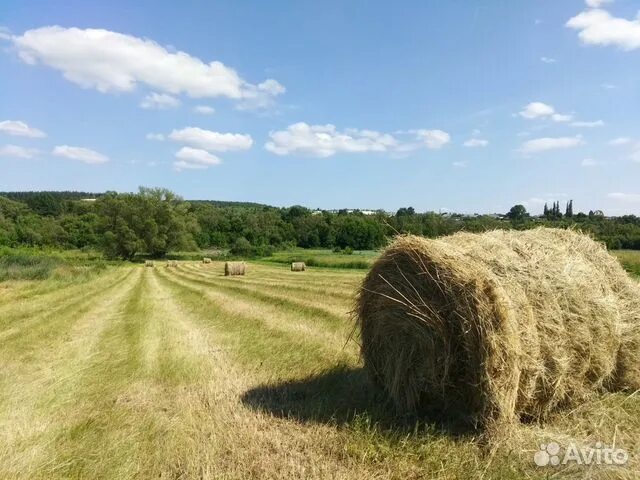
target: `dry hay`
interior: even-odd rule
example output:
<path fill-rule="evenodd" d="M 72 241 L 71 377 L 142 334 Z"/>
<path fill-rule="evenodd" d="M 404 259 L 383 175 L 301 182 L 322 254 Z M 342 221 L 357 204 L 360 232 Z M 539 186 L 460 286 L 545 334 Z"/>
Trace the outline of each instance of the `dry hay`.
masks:
<path fill-rule="evenodd" d="M 212 261 L 212 259 L 207 257 L 204 257 L 202 261 L 203 264 L 210 264 Z"/>
<path fill-rule="evenodd" d="M 145 267 L 148 267 L 153 268 L 155 265 L 154 261 L 147 260 L 146 262 L 145 260 Z"/>
<path fill-rule="evenodd" d="M 306 269 L 306 264 L 303 262 L 292 262 L 291 265 L 291 271 L 298 272 L 307 270 Z"/>
<path fill-rule="evenodd" d="M 246 270 L 246 266 L 245 262 L 225 262 L 225 276 L 241 275 L 245 275 Z"/>
<path fill-rule="evenodd" d="M 364 280 L 358 299 L 356 313 L 362 341 L 361 352 L 366 368 L 374 382 L 387 392 L 399 410 L 435 414 L 444 420 L 463 420 L 485 430 L 487 436 L 506 431 L 519 420 L 543 420 L 552 412 L 575 405 L 602 391 L 637 390 L 640 383 L 640 287 L 623 270 L 617 260 L 591 238 L 573 231 L 539 228 L 527 231 L 494 231 L 482 234 L 461 233 L 435 240 L 412 236 L 400 236 L 385 251 Z"/>

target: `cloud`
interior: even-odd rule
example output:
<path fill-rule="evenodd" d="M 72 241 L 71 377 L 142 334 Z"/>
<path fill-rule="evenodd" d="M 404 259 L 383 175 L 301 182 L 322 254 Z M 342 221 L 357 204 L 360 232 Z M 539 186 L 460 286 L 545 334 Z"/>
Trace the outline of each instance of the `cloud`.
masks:
<path fill-rule="evenodd" d="M 188 169 L 202 169 L 222 163 L 221 159 L 205 150 L 188 147 L 183 147 L 174 155 L 179 161 L 174 162 L 174 166 L 177 170 Z"/>
<path fill-rule="evenodd" d="M 55 156 L 68 158 L 74 160 L 80 161 L 87 164 L 99 164 L 106 163 L 109 159 L 108 157 L 93 150 L 86 148 L 64 145 L 60 146 L 56 146 L 51 153 Z"/>
<path fill-rule="evenodd" d="M 401 136 L 412 135 L 412 141 L 401 141 L 391 134 L 372 130 L 350 128 L 340 131 L 333 124 L 321 125 L 310 125 L 304 122 L 300 122 L 288 126 L 286 130 L 271 132 L 270 136 L 271 140 L 264 145 L 267 150 L 278 155 L 288 155 L 294 153 L 322 158 L 329 157 L 338 153 L 360 153 L 387 152 L 400 155 L 423 148 L 432 149 L 438 149 L 450 142 L 450 134 L 441 130 L 434 130 L 420 129 L 395 132 Z"/>
<path fill-rule="evenodd" d="M 46 134 L 40 130 L 30 127 L 25 123 L 21 121 L 7 120 L 0 122 L 0 133 L 3 133 L 14 136 L 21 136 L 33 138 L 39 138 L 46 137 Z"/>
<path fill-rule="evenodd" d="M 610 193 L 606 196 L 611 199 L 629 203 L 640 203 L 640 194 L 631 193 L 613 192 L 615 193 Z"/>
<path fill-rule="evenodd" d="M 574 137 L 547 137 L 530 140 L 522 144 L 520 151 L 525 154 L 531 154 L 552 150 L 572 148 L 584 144 L 581 136 L 576 136 Z"/>
<path fill-rule="evenodd" d="M 557 60 L 553 58 L 542 56 L 541 58 L 540 56 L 540 61 L 544 62 L 542 63 L 552 64 L 557 62 Z"/>
<path fill-rule="evenodd" d="M 490 141 L 483 139 L 475 138 L 471 138 L 464 142 L 462 146 L 472 148 L 477 147 L 484 147 L 488 145 Z"/>
<path fill-rule="evenodd" d="M 547 119 L 549 118 L 556 122 L 567 122 L 571 120 L 572 116 L 557 113 L 553 106 L 540 102 L 532 102 L 527 105 L 524 108 L 519 114 L 522 117 L 526 119 Z"/>
<path fill-rule="evenodd" d="M 344 132 L 339 132 L 334 125 L 309 125 L 303 122 L 290 125 L 286 130 L 269 133 L 272 140 L 266 143 L 265 148 L 269 151 L 278 155 L 288 155 L 294 153 L 319 157 L 328 157 L 338 153 L 349 153 L 382 152 L 393 150 L 398 144 L 397 140 L 391 135 L 369 130 L 348 129 Z"/>
<path fill-rule="evenodd" d="M 25 159 L 30 159 L 36 156 L 40 152 L 36 149 L 30 148 L 9 144 L 8 145 L 0 146 L 0 156 L 5 157 Z"/>
<path fill-rule="evenodd" d="M 629 20 L 612 16 L 609 12 L 596 8 L 579 13 L 567 21 L 566 27 L 579 31 L 578 36 L 583 43 L 587 45 L 610 46 L 616 46 L 624 50 L 628 51 L 640 48 L 640 18 Z M 601 2 L 594 2 L 600 6 Z"/>
<path fill-rule="evenodd" d="M 415 132 L 419 140 L 422 140 L 425 144 L 427 148 L 432 149 L 439 149 L 450 142 L 450 136 L 448 133 L 441 130 L 428 130 L 423 129 L 417 130 Z"/>
<path fill-rule="evenodd" d="M 246 134 L 222 133 L 206 130 L 196 127 L 187 127 L 180 130 L 173 130 L 168 136 L 169 139 L 196 148 L 209 151 L 220 152 L 243 150 L 247 150 L 251 148 L 253 141 L 250 135 Z"/>
<path fill-rule="evenodd" d="M 252 86 L 246 89 L 243 96 L 244 100 L 238 104 L 236 108 L 239 110 L 251 110 L 269 108 L 274 104 L 276 97 L 286 92 L 286 88 L 274 79 L 269 79 L 255 86 Z"/>
<path fill-rule="evenodd" d="M 145 109 L 156 109 L 160 110 L 165 109 L 175 108 L 181 105 L 181 101 L 175 97 L 167 94 L 162 94 L 153 92 L 149 94 L 141 101 L 140 106 Z"/>
<path fill-rule="evenodd" d="M 575 121 L 570 123 L 570 126 L 574 127 L 578 127 L 591 128 L 604 126 L 604 122 L 602 120 L 599 120 L 595 121 Z"/>
<path fill-rule="evenodd" d="M 165 136 L 163 134 L 159 133 L 150 133 L 146 134 L 146 139 L 149 140 L 159 141 L 163 141 L 165 140 Z"/>
<path fill-rule="evenodd" d="M 591 158 L 586 158 L 582 160 L 581 165 L 583 167 L 587 167 L 585 168 L 592 167 L 593 167 L 601 165 L 601 162 L 595 160 Z"/>
<path fill-rule="evenodd" d="M 455 161 L 451 163 L 453 164 L 452 165 L 457 168 L 464 168 L 467 166 L 467 162 L 465 161 Z"/>
<path fill-rule="evenodd" d="M 32 65 L 40 63 L 62 72 L 66 79 L 85 88 L 93 88 L 103 93 L 132 91 L 139 85 L 145 85 L 155 90 L 172 95 L 184 94 L 194 98 L 226 97 L 240 101 L 251 101 L 260 96 L 260 104 L 265 104 L 274 97 L 284 92 L 284 87 L 274 80 L 269 79 L 257 85 L 247 82 L 233 69 L 218 61 L 205 62 L 182 51 L 170 51 L 152 40 L 102 29 L 65 28 L 58 26 L 48 26 L 27 31 L 11 38 L 20 58 L 26 63 Z"/>
<path fill-rule="evenodd" d="M 622 146 L 631 143 L 632 139 L 628 137 L 618 137 L 609 141 L 609 145 L 614 146 Z"/>
<path fill-rule="evenodd" d="M 212 107 L 205 105 L 198 105 L 193 108 L 194 112 L 199 114 L 206 115 L 211 115 L 215 113 L 215 109 Z"/>

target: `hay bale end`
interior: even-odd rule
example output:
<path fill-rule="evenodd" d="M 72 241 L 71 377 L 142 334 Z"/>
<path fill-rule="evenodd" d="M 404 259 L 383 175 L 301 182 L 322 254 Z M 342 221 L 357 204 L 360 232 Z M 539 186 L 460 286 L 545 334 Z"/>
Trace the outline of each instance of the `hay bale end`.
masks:
<path fill-rule="evenodd" d="M 295 272 L 299 272 L 307 270 L 306 269 L 306 264 L 303 262 L 292 262 L 291 265 L 291 271 Z"/>
<path fill-rule="evenodd" d="M 224 272 L 225 276 L 245 275 L 246 271 L 246 262 L 225 262 L 225 267 Z"/>

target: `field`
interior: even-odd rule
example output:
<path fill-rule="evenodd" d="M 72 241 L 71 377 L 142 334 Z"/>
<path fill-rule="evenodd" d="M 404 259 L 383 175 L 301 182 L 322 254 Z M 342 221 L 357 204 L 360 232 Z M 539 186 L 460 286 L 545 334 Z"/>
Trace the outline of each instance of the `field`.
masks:
<path fill-rule="evenodd" d="M 439 478 L 443 479 L 494 478 L 638 478 L 637 453 L 640 442 L 640 398 L 636 395 L 610 395 L 553 419 L 548 425 L 523 425 L 519 435 L 490 453 L 481 447 L 475 433 L 450 430 L 444 425 L 395 416 L 390 406 L 369 386 L 358 358 L 357 338 L 350 341 L 353 295 L 366 270 L 312 268 L 303 273 L 290 272 L 288 266 L 274 262 L 251 263 L 246 277 L 223 277 L 221 263 L 180 262 L 178 268 L 167 268 L 159 261 L 154 269 L 136 265 L 111 266 L 79 275 L 54 275 L 45 280 L 11 280 L 0 283 L 0 478 L 180 479 L 203 478 Z M 626 467 L 536 467 L 532 460 L 541 443 L 552 441 L 590 443 L 597 441 L 625 448 L 632 455 Z"/>

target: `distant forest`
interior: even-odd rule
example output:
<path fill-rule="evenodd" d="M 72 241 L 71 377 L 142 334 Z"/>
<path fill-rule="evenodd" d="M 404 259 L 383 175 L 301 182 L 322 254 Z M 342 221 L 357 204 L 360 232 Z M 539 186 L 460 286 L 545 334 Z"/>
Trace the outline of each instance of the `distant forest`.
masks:
<path fill-rule="evenodd" d="M 140 254 L 161 257 L 170 252 L 212 248 L 229 249 L 233 254 L 251 256 L 267 256 L 276 250 L 295 246 L 307 248 L 329 248 L 343 251 L 376 249 L 385 245 L 390 237 L 398 233 L 410 233 L 433 237 L 464 231 L 479 232 L 494 229 L 525 229 L 540 226 L 563 228 L 576 228 L 589 233 L 612 249 L 640 249 L 640 217 L 633 215 L 609 218 L 597 211 L 575 213 L 572 200 L 562 207 L 558 201 L 546 206 L 542 217 L 531 217 L 523 205 L 517 205 L 503 215 L 476 215 L 444 214 L 432 212 L 418 213 L 411 207 L 402 208 L 394 213 L 351 210 L 327 211 L 311 210 L 301 206 L 281 208 L 252 203 L 209 201 L 186 201 L 166 189 L 140 188 L 139 193 L 37 192 L 0 192 L 0 246 L 16 247 L 23 246 L 48 247 L 67 249 L 99 249 L 108 257 L 130 259 Z"/>

